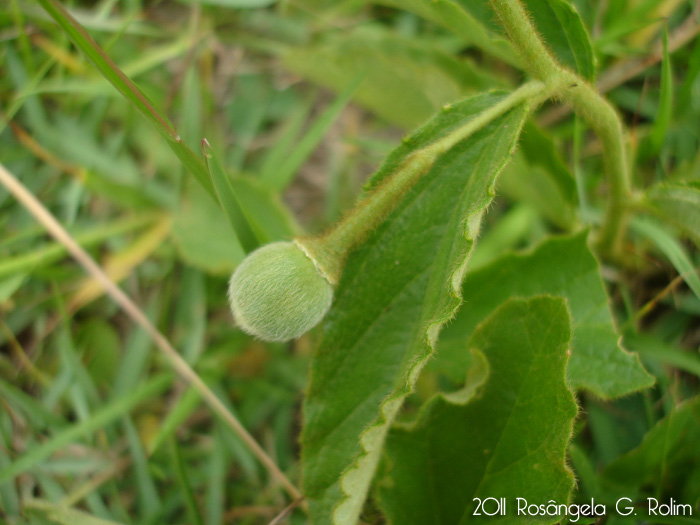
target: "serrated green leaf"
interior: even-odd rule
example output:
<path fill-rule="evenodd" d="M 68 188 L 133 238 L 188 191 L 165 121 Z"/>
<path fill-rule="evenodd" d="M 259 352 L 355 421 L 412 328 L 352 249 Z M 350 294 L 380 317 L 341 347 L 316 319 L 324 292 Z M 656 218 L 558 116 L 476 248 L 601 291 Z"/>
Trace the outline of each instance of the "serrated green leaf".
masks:
<path fill-rule="evenodd" d="M 363 26 L 351 32 L 327 34 L 319 42 L 307 47 L 290 49 L 284 56 L 283 60 L 286 67 L 325 87 L 341 92 L 360 76 L 365 75 L 356 92 L 355 100 L 388 121 L 410 128 L 422 123 L 443 105 L 461 97 L 472 91 L 493 86 L 493 82 L 486 82 L 485 77 L 466 61 L 456 59 L 443 52 L 429 41 L 400 37 L 374 26 Z"/>
<path fill-rule="evenodd" d="M 464 343 L 477 326 L 501 303 L 513 296 L 525 297 L 544 294 L 567 297 L 571 311 L 574 334 L 568 376 L 573 388 L 588 390 L 604 398 L 616 397 L 653 385 L 653 379 L 642 367 L 636 355 L 628 353 L 619 346 L 619 341 L 608 306 L 608 301 L 599 272 L 599 267 L 586 242 L 587 232 L 568 237 L 550 238 L 528 253 L 507 255 L 488 266 L 467 274 L 462 291 L 466 303 L 443 333 L 439 341 L 437 357 L 431 365 L 458 380 L 453 371 L 465 370 L 469 357 L 462 351 Z"/>
<path fill-rule="evenodd" d="M 577 405 L 567 383 L 565 372 L 571 335 L 570 320 L 565 300 L 561 298 L 539 297 L 528 300 L 509 300 L 476 329 L 463 351 L 482 352 L 488 364 L 488 379 L 477 396 L 468 396 L 466 403 L 455 400 L 455 396 L 436 395 L 423 410 L 414 426 L 390 429 L 386 445 L 386 478 L 380 486 L 380 504 L 391 523 L 406 525 L 474 523 L 550 523 L 560 521 L 557 516 L 537 518 L 515 515 L 515 498 L 525 498 L 529 503 L 546 504 L 549 500 L 567 502 L 574 483 L 573 475 L 566 463 L 566 450 L 577 412 Z M 474 498 L 506 498 L 506 515 L 476 515 Z"/>
<path fill-rule="evenodd" d="M 568 0 L 524 0 L 525 5 L 530 12 L 536 27 L 548 46 L 560 62 L 574 71 L 579 73 L 584 79 L 591 80 L 595 77 L 595 57 L 589 36 L 579 14 Z"/>
<path fill-rule="evenodd" d="M 700 183 L 690 183 L 684 184 L 680 183 L 660 184 L 649 189 L 646 196 L 647 203 L 656 214 L 678 227 L 696 243 L 700 246 Z"/>
<path fill-rule="evenodd" d="M 304 412 L 305 424 L 302 436 L 304 487 L 313 520 L 317 523 L 355 523 L 359 515 L 378 461 L 385 435 L 406 396 L 410 393 L 421 369 L 431 355 L 438 332 L 459 305 L 459 286 L 485 210 L 493 199 L 495 179 L 513 150 L 526 112 L 524 107 L 518 106 L 495 120 L 447 152 L 409 189 L 386 219 L 349 258 L 338 287 L 335 302 L 325 321 L 322 343 L 315 356 Z M 370 183 L 376 185 L 391 175 L 411 153 L 428 144 L 502 100 L 502 94 L 485 94 L 470 98 L 442 111 L 392 153 Z"/>

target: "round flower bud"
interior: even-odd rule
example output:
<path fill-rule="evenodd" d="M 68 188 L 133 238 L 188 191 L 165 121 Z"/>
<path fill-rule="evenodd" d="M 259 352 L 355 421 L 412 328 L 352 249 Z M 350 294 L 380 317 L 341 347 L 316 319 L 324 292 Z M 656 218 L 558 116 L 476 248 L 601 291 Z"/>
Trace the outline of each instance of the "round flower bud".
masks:
<path fill-rule="evenodd" d="M 285 341 L 299 337 L 319 323 L 330 307 L 333 297 L 333 288 L 310 257 L 305 254 L 299 246 L 291 242 L 276 242 L 264 246 L 250 253 L 233 273 L 229 285 L 229 301 L 235 322 L 243 331 L 266 341 Z"/>

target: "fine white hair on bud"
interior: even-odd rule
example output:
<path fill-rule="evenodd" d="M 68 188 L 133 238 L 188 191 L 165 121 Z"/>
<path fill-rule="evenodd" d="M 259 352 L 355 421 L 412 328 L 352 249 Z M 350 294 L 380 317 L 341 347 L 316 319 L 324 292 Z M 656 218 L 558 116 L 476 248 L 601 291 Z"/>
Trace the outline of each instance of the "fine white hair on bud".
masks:
<path fill-rule="evenodd" d="M 250 253 L 236 269 L 229 282 L 229 301 L 235 322 L 245 332 L 266 341 L 281 342 L 297 338 L 318 324 L 327 312 L 333 300 L 333 288 L 317 267 L 314 261 L 294 242 L 276 242 L 264 246 Z"/>

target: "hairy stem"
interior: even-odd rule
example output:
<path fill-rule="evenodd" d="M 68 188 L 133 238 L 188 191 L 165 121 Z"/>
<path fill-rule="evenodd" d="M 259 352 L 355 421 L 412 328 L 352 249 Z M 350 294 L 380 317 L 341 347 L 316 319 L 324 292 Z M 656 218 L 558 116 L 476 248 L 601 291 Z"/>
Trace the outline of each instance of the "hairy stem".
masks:
<path fill-rule="evenodd" d="M 390 178 L 371 193 L 338 225 L 320 238 L 302 239 L 297 241 L 308 251 L 330 279 L 332 284 L 336 284 L 340 276 L 347 253 L 362 240 L 364 234 L 378 225 L 393 208 L 400 196 L 427 172 L 441 155 L 517 105 L 527 103 L 531 109 L 552 96 L 554 92 L 562 88 L 560 84 L 546 85 L 539 81 L 533 81 L 525 84 L 496 104 L 480 113 L 463 125 L 455 129 L 444 137 L 408 155 L 403 164 Z"/>
<path fill-rule="evenodd" d="M 575 74 L 560 66 L 543 43 L 519 0 L 491 0 L 491 4 L 514 45 L 523 57 L 525 66 L 530 73 L 545 84 L 563 86 L 556 95 L 568 103 L 583 117 L 599 136 L 603 146 L 604 164 L 610 187 L 606 212 L 599 238 L 600 249 L 605 253 L 615 256 L 619 254 L 621 242 L 627 225 L 627 203 L 630 193 L 629 174 L 623 138 L 623 128 L 619 117 L 613 107 L 588 84 Z"/>

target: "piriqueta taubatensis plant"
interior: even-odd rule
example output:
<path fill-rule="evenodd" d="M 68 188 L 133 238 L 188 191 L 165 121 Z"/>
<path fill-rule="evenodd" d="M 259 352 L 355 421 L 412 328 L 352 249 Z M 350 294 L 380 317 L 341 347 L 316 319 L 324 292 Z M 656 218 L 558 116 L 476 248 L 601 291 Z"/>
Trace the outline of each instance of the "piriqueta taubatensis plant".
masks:
<path fill-rule="evenodd" d="M 470 335 L 471 364 L 466 390 L 430 400 L 413 428 L 395 427 L 394 421 L 429 359 L 434 355 L 438 334 L 459 309 L 466 270 L 486 209 L 492 204 L 498 175 L 513 154 L 524 122 L 543 102 L 554 98 L 570 105 L 599 136 L 609 188 L 606 211 L 594 233 L 596 252 L 609 260 L 619 259 L 627 225 L 631 194 L 622 123 L 615 109 L 581 76 L 558 62 L 539 36 L 523 4 L 517 0 L 492 0 L 490 4 L 531 79 L 510 93 L 486 92 L 446 106 L 393 151 L 369 182 L 365 194 L 339 224 L 323 234 L 265 246 L 250 254 L 232 276 L 229 292 L 233 314 L 242 329 L 264 340 L 283 341 L 296 338 L 326 317 L 320 345 L 314 357 L 305 403 L 302 448 L 303 490 L 313 523 L 355 524 L 359 519 L 374 479 L 385 480 L 375 487 L 378 504 L 392 523 L 444 523 L 475 521 L 473 496 L 494 497 L 508 484 L 508 495 L 568 501 L 575 481 L 565 459 L 577 409 L 571 389 L 586 389 L 605 399 L 648 387 L 653 381 L 635 357 L 621 349 L 599 276 L 586 284 L 596 306 L 581 304 L 573 291 L 565 299 L 549 297 L 522 301 L 509 299 Z M 492 448 L 516 450 L 525 441 L 535 448 L 519 464 L 530 473 L 506 482 L 490 471 L 505 459 Z M 577 262 L 589 269 L 598 265 L 580 234 L 563 250 L 579 254 Z M 560 269 L 552 267 L 552 282 L 580 282 L 581 275 L 555 275 Z M 562 295 L 547 283 L 541 283 L 540 293 Z M 518 409 L 519 402 L 537 404 L 537 410 Z M 452 365 L 468 367 L 462 356 L 453 358 Z M 587 320 L 599 315 L 606 319 L 594 327 Z M 503 414 L 494 413 L 493 406 L 503 406 Z M 469 354 L 461 345 L 458 356 Z"/>
<path fill-rule="evenodd" d="M 555 523 L 566 519 L 559 515 L 513 518 L 499 498 L 521 498 L 535 504 L 568 503 L 575 483 L 565 457 L 577 412 L 574 391 L 585 390 L 604 400 L 638 391 L 654 383 L 634 355 L 624 351 L 611 315 L 597 261 L 588 245 L 588 230 L 545 241 L 526 254 L 508 255 L 483 268 L 466 272 L 486 211 L 493 202 L 498 176 L 513 155 L 525 121 L 542 103 L 554 99 L 568 104 L 595 131 L 600 141 L 607 180 L 607 207 L 593 229 L 597 257 L 617 262 L 636 200 L 631 189 L 622 123 L 614 108 L 590 84 L 591 75 L 564 65 L 538 35 L 524 4 L 535 18 L 544 13 L 564 31 L 573 27 L 588 46 L 588 73 L 594 70 L 592 49 L 580 18 L 567 0 L 490 0 L 490 5 L 509 39 L 507 47 L 488 41 L 481 49 L 522 67 L 531 78 L 516 90 L 482 93 L 447 105 L 393 151 L 367 185 L 367 190 L 340 223 L 321 235 L 268 244 L 251 252 L 230 277 L 229 298 L 235 322 L 245 331 L 265 341 L 287 341 L 301 336 L 323 320 L 322 336 L 313 358 L 304 404 L 301 463 L 304 502 L 313 523 L 351 525 L 360 520 L 370 489 L 387 522 L 399 524 L 506 523 Z M 463 389 L 431 397 L 409 425 L 395 420 L 431 357 L 437 356 L 445 376 L 468 376 Z M 136 89 L 121 92 L 144 107 L 146 115 L 212 196 L 235 204 L 220 178 L 210 181 L 195 155 L 183 150 L 180 136 L 149 109 L 153 109 Z M 463 22 L 467 34 L 475 27 L 465 7 L 473 0 L 385 0 L 378 2 L 410 10 L 452 29 Z M 104 55 L 91 55 L 116 86 L 125 79 L 114 75 Z M 490 497 L 504 514 L 486 516 L 481 502 Z M 61 19 L 54 0 L 39 0 L 55 18 Z M 64 30 L 75 39 L 86 36 L 64 21 Z M 471 290 L 470 302 L 460 309 L 463 290 Z M 440 352 L 434 351 L 441 330 Z"/>
<path fill-rule="evenodd" d="M 607 212 L 597 237 L 601 254 L 618 256 L 627 221 L 627 204 L 630 194 L 629 178 L 621 122 L 613 107 L 584 80 L 558 63 L 538 35 L 522 5 L 518 1 L 492 0 L 491 5 L 520 55 L 527 70 L 535 78 L 495 104 L 441 137 L 409 154 L 349 212 L 342 222 L 321 236 L 274 243 L 256 250 L 237 268 L 230 281 L 229 296 L 232 311 L 239 328 L 265 341 L 286 341 L 300 336 L 318 324 L 327 312 L 333 300 L 333 288 L 338 284 L 348 253 L 362 241 L 387 215 L 421 176 L 428 172 L 441 156 L 505 113 L 519 106 L 526 107 L 528 114 L 549 98 L 558 98 L 570 104 L 596 131 L 602 143 L 605 166 L 610 186 Z"/>

